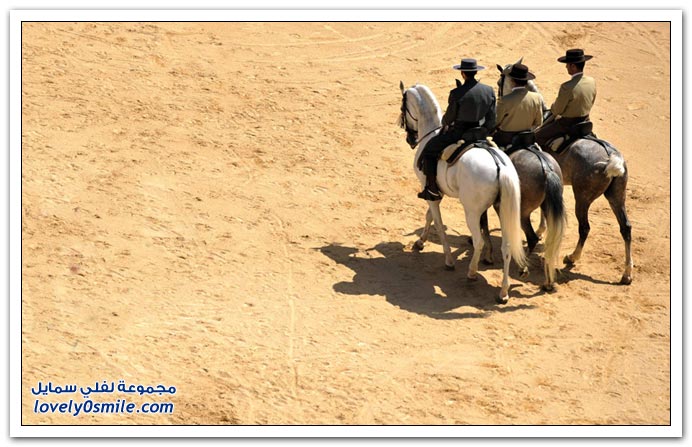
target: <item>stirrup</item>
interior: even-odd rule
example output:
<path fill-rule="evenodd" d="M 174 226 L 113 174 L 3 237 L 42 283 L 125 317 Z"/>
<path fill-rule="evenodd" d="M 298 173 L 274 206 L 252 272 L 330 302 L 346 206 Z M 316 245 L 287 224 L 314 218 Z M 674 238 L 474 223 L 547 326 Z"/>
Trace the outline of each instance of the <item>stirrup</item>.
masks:
<path fill-rule="evenodd" d="M 436 193 L 432 192 L 429 188 L 425 187 L 424 190 L 416 195 L 420 198 L 429 201 L 437 201 L 442 199 L 442 197 L 441 193 Z"/>

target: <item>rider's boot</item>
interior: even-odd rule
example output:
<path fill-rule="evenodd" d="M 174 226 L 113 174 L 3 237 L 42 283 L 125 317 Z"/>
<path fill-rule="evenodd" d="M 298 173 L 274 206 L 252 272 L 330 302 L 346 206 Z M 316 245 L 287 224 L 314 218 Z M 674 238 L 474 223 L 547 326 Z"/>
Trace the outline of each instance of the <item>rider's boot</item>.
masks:
<path fill-rule="evenodd" d="M 429 201 L 436 201 L 441 200 L 442 196 L 436 181 L 436 175 L 426 175 L 426 185 L 424 189 L 418 195 L 419 198 Z"/>

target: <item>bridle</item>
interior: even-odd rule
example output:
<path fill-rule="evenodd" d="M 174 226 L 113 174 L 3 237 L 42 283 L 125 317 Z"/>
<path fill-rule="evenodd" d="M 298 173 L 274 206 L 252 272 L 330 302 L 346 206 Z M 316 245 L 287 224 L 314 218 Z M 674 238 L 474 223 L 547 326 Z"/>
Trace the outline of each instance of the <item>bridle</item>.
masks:
<path fill-rule="evenodd" d="M 402 108 L 401 107 L 402 115 L 402 126 L 405 130 L 407 134 L 406 140 L 412 148 L 410 149 L 415 149 L 421 141 L 431 134 L 443 127 L 441 125 L 433 129 L 427 133 L 422 137 L 420 139 L 416 139 L 415 136 L 418 132 L 417 130 L 413 130 L 409 128 L 406 118 L 407 114 L 411 119 L 417 123 L 418 119 L 411 114 L 407 107 L 407 97 L 405 92 L 403 93 Z"/>
<path fill-rule="evenodd" d="M 417 123 L 418 119 L 411 114 L 407 107 L 407 98 L 406 93 L 403 93 L 402 111 L 404 114 L 408 114 L 408 115 L 411 119 Z M 405 117 L 404 119 L 404 123 L 406 123 Z M 408 131 L 408 127 L 406 127 L 407 132 Z"/>
<path fill-rule="evenodd" d="M 503 90 L 505 78 L 506 75 L 505 75 L 504 71 L 503 71 L 500 76 L 500 78 L 498 82 L 499 88 L 499 97 L 502 97 L 503 95 Z"/>

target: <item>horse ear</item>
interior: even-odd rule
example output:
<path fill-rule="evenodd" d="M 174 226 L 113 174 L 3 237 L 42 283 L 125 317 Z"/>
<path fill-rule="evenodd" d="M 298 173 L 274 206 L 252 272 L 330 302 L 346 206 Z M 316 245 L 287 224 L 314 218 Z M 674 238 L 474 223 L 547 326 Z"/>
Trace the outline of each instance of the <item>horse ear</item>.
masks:
<path fill-rule="evenodd" d="M 402 93 L 403 95 L 405 91 L 405 90 L 404 86 L 403 81 L 400 81 L 400 89 Z"/>
<path fill-rule="evenodd" d="M 503 67 L 498 64 L 496 64 L 496 66 L 499 72 L 502 73 L 503 73 Z"/>
<path fill-rule="evenodd" d="M 523 55 L 522 57 L 514 64 L 521 64 L 523 60 Z"/>
<path fill-rule="evenodd" d="M 462 86 L 462 84 L 459 79 L 455 79 L 457 88 L 463 87 Z"/>

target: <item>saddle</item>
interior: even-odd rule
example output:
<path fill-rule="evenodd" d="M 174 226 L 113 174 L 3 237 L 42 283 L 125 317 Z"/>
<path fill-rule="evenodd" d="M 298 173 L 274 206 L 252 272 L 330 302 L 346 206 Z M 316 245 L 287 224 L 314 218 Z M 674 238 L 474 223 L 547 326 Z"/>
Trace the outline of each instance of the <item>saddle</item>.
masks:
<path fill-rule="evenodd" d="M 485 141 L 488 135 L 487 129 L 483 127 L 473 127 L 466 130 L 462 135 L 462 139 L 466 141 Z"/>
<path fill-rule="evenodd" d="M 443 151 L 440 157 L 443 160 L 450 166 L 456 163 L 467 150 L 473 147 L 482 147 L 488 149 L 491 147 L 498 148 L 490 136 L 489 138 L 488 135 L 487 128 L 479 127 L 469 129 L 462 134 L 462 139 L 457 142 L 446 147 Z"/>
<path fill-rule="evenodd" d="M 517 150 L 522 149 L 528 148 L 534 146 L 536 142 L 535 133 L 531 130 L 519 132 L 513 136 L 510 144 L 505 147 L 505 151 L 508 155 Z"/>
<path fill-rule="evenodd" d="M 590 137 L 595 140 L 602 141 L 597 139 L 595 135 L 592 131 L 593 127 L 593 123 L 587 120 L 574 124 L 568 129 L 566 134 L 557 136 L 548 141 L 546 145 L 550 149 L 557 154 L 564 152 L 572 144 L 579 139 Z"/>

